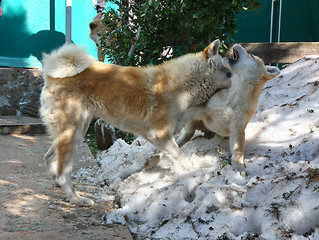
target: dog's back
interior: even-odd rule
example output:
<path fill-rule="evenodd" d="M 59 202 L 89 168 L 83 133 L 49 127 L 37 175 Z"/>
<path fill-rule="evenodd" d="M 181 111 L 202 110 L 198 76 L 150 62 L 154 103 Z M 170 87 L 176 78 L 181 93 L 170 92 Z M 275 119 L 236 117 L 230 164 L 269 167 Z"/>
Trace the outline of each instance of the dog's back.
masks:
<path fill-rule="evenodd" d="M 42 95 L 41 114 L 44 121 L 48 126 L 52 125 L 52 121 L 45 121 L 52 115 L 57 115 L 52 111 L 64 111 L 66 116 L 72 109 L 68 109 L 67 106 L 76 105 L 80 108 L 84 108 L 91 113 L 88 114 L 108 119 L 109 122 L 122 128 L 128 130 L 132 130 L 125 127 L 130 119 L 135 122 L 143 122 L 151 106 L 150 96 L 146 90 L 147 88 L 142 68 L 122 67 L 115 65 L 98 62 L 84 51 L 72 44 L 64 46 L 58 50 L 49 55 L 44 55 L 43 68 L 43 72 L 45 81 L 45 85 L 42 91 Z M 59 118 L 59 122 L 63 121 Z"/>

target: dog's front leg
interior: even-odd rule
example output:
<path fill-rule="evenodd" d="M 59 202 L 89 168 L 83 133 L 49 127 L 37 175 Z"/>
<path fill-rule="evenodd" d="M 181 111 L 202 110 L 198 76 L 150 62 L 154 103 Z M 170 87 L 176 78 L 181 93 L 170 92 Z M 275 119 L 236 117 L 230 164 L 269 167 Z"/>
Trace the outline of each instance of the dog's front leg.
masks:
<path fill-rule="evenodd" d="M 176 163 L 176 162 L 180 162 L 182 166 L 184 169 L 188 169 L 192 167 L 192 163 L 191 162 L 184 153 L 178 146 L 173 137 L 169 136 L 170 137 L 161 138 L 157 138 L 147 137 L 147 139 L 155 145 L 161 153 L 156 155 L 148 161 L 145 165 L 145 169 L 150 169 L 156 166 L 163 156 L 164 155 L 168 157 Z"/>
<path fill-rule="evenodd" d="M 230 145 L 230 152 L 231 150 L 232 158 L 231 163 L 235 171 L 238 171 L 245 175 L 244 153 L 245 141 L 245 131 L 240 128 L 239 130 L 238 126 L 236 129 L 231 131 L 229 143 Z"/>

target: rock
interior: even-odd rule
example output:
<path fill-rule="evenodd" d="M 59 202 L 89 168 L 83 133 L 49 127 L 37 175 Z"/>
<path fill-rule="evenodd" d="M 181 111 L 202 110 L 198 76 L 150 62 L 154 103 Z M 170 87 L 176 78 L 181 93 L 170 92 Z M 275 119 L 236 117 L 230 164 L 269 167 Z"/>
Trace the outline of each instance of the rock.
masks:
<path fill-rule="evenodd" d="M 94 125 L 96 137 L 97 148 L 101 150 L 105 150 L 112 146 L 116 139 L 117 139 L 114 126 L 111 125 L 106 123 L 101 119 L 98 119 L 95 123 Z"/>
<path fill-rule="evenodd" d="M 19 111 L 36 116 L 38 115 L 39 101 L 40 94 L 43 84 L 42 78 L 41 76 L 43 72 L 39 69 L 9 68 L 0 68 L 0 115 L 16 115 Z"/>

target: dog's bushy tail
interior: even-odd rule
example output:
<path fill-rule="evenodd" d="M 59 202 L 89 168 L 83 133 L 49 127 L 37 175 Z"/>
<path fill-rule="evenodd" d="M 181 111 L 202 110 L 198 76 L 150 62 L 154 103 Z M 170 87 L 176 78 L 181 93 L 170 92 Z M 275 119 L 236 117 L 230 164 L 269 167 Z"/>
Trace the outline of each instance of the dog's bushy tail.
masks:
<path fill-rule="evenodd" d="M 49 54 L 43 54 L 43 71 L 45 77 L 47 75 L 54 78 L 60 78 L 71 77 L 85 70 L 89 66 L 96 60 L 83 49 L 71 43 L 72 44 L 66 44 L 58 49 L 53 51 Z"/>

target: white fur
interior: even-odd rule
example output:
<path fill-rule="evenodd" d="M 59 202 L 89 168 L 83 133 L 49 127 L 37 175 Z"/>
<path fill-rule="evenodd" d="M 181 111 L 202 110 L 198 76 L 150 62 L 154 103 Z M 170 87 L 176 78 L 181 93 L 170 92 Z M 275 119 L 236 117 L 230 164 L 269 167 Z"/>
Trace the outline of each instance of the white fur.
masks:
<path fill-rule="evenodd" d="M 96 60 L 84 50 L 74 44 L 66 44 L 59 49 L 52 51 L 51 55 L 43 54 L 43 70 L 44 74 L 54 78 L 60 78 L 71 77 L 78 74 L 83 71 L 89 66 Z"/>
<path fill-rule="evenodd" d="M 234 169 L 240 171 L 244 171 L 244 153 L 245 131 L 246 126 L 257 106 L 259 96 L 265 83 L 279 74 L 280 70 L 276 67 L 264 66 L 263 61 L 259 58 L 249 54 L 239 45 L 234 45 L 233 49 L 237 51 L 240 58 L 236 61 L 226 58 L 223 59 L 223 65 L 231 71 L 232 75 L 231 80 L 232 84 L 230 89 L 223 89 L 213 95 L 206 106 L 190 108 L 183 116 L 178 127 L 186 121 L 191 120 L 186 126 L 184 133 L 177 141 L 180 146 L 191 138 L 196 128 L 212 131 L 220 136 L 230 138 L 230 151 L 232 155 L 232 164 Z M 200 120 L 203 122 L 195 122 Z"/>

